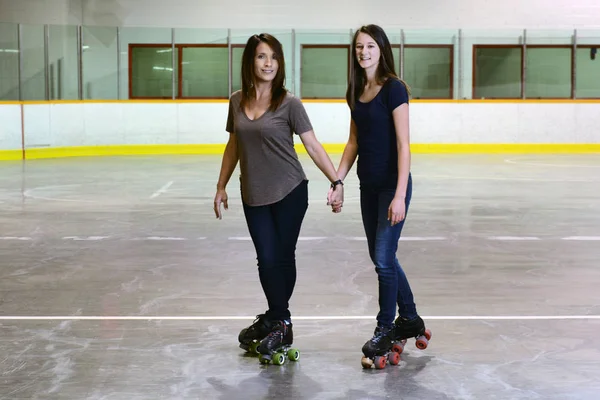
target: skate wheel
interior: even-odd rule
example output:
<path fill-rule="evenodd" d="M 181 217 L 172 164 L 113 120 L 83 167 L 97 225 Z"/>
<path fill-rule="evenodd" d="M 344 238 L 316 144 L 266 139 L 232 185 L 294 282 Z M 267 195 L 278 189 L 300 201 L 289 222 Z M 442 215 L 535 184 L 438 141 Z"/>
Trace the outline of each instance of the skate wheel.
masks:
<path fill-rule="evenodd" d="M 293 349 L 289 349 L 287 353 L 288 359 L 291 361 L 298 361 L 300 357 L 300 353 L 298 349 L 292 348 Z"/>
<path fill-rule="evenodd" d="M 394 343 L 392 347 L 392 351 L 398 354 L 400 354 L 402 353 L 404 349 L 405 341 L 404 342 Z"/>
<path fill-rule="evenodd" d="M 392 365 L 398 365 L 400 361 L 400 353 L 398 352 L 392 351 L 388 356 L 389 363 Z"/>
<path fill-rule="evenodd" d="M 387 358 L 384 356 L 376 356 L 374 362 L 375 368 L 378 369 L 384 369 L 387 363 Z"/>
<path fill-rule="evenodd" d="M 428 345 L 428 341 L 426 337 L 422 336 L 421 336 L 417 338 L 416 343 L 416 347 L 421 350 L 425 350 L 426 349 Z"/>
<path fill-rule="evenodd" d="M 262 354 L 259 357 L 259 362 L 262 364 L 269 364 L 270 360 L 271 361 L 270 357 L 266 356 Z"/>
<path fill-rule="evenodd" d="M 367 357 L 362 357 L 361 362 L 362 367 L 365 369 L 370 369 L 373 365 L 373 360 Z"/>
<path fill-rule="evenodd" d="M 427 329 L 426 329 L 424 334 L 428 341 L 430 341 L 432 336 L 432 334 L 431 330 Z"/>
<path fill-rule="evenodd" d="M 252 354 L 259 354 L 258 348 L 260 344 L 260 342 L 256 341 L 254 342 L 252 342 L 249 347 L 248 352 Z"/>
<path fill-rule="evenodd" d="M 283 365 L 285 362 L 285 358 L 284 354 L 280 353 L 275 353 L 272 357 L 272 361 L 274 365 Z"/>

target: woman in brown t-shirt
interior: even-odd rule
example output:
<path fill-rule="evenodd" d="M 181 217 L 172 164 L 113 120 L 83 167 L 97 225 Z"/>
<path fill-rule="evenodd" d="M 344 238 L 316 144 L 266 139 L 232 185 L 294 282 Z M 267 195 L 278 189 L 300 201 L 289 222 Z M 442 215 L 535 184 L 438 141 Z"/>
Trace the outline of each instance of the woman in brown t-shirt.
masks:
<path fill-rule="evenodd" d="M 294 289 L 296 278 L 295 250 L 303 219 L 308 206 L 308 181 L 295 151 L 293 133 L 298 134 L 313 161 L 331 182 L 334 189 L 328 196 L 328 204 L 335 205 L 338 212 L 343 201 L 343 184 L 338 178 L 335 168 L 320 142 L 316 139 L 311 123 L 301 101 L 285 89 L 285 64 L 281 43 L 274 37 L 265 33 L 251 36 L 247 42 L 242 58 L 242 89 L 232 94 L 229 104 L 229 111 L 226 128 L 230 135 L 224 154 L 214 202 L 214 210 L 217 218 L 221 218 L 221 202 L 228 209 L 226 186 L 239 160 L 241 174 L 240 178 L 243 208 L 249 231 L 257 254 L 259 278 L 268 303 L 268 309 L 264 314 L 260 314 L 252 325 L 242 330 L 239 335 L 240 347 L 252 352 L 257 351 L 261 354 L 261 362 L 267 362 L 275 352 L 288 349 L 293 341 L 291 315 L 288 306 Z"/>

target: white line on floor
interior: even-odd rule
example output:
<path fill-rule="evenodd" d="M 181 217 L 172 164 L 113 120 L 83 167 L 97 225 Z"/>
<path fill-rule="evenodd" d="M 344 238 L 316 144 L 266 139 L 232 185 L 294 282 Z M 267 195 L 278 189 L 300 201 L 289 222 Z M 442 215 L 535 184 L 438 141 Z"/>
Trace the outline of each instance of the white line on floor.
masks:
<path fill-rule="evenodd" d="M 562 238 L 563 240 L 580 241 L 600 241 L 600 236 L 572 236 L 570 237 L 566 237 Z"/>
<path fill-rule="evenodd" d="M 32 238 L 30 237 L 17 237 L 7 236 L 5 237 L 0 237 L 0 240 L 10 240 L 27 241 L 32 240 Z"/>
<path fill-rule="evenodd" d="M 0 316 L 0 320 L 106 320 L 204 320 L 208 321 L 221 320 L 254 320 L 257 316 Z M 519 316 L 420 316 L 425 320 L 525 320 L 600 320 L 600 315 L 576 315 L 532 316 L 521 315 Z M 374 320 L 376 316 L 292 316 L 292 320 Z"/>
<path fill-rule="evenodd" d="M 510 241 L 529 241 L 542 240 L 538 237 L 534 237 L 526 236 L 521 237 L 517 236 L 491 236 L 493 237 L 488 237 L 489 240 Z"/>
<path fill-rule="evenodd" d="M 84 241 L 97 241 L 107 239 L 111 237 L 109 236 L 89 236 L 85 237 L 79 236 L 69 236 L 61 238 L 64 240 Z"/>
<path fill-rule="evenodd" d="M 150 196 L 151 199 L 155 198 L 166 192 L 169 188 L 174 182 L 175 181 L 171 181 L 167 183 L 157 191 Z"/>

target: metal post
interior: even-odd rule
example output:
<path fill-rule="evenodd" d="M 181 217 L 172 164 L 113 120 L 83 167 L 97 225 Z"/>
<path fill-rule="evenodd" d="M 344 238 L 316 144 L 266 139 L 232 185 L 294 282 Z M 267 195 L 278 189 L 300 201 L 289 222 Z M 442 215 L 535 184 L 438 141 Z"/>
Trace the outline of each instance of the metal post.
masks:
<path fill-rule="evenodd" d="M 78 80 L 78 99 L 83 101 L 83 35 L 82 26 L 78 24 L 77 29 L 77 49 L 78 47 L 77 56 L 78 72 L 77 76 Z"/>
<path fill-rule="evenodd" d="M 22 25 L 18 23 L 17 27 L 18 31 L 17 41 L 18 41 L 17 47 L 18 55 L 18 97 L 19 101 L 24 101 L 23 96 L 22 80 L 23 78 L 23 66 L 24 62 L 23 62 L 22 39 Z"/>
<path fill-rule="evenodd" d="M 527 54 L 527 31 L 525 28 L 523 31 L 523 37 L 522 64 L 522 99 L 526 99 L 526 80 L 527 68 L 526 64 Z"/>
<path fill-rule="evenodd" d="M 577 77 L 576 69 L 577 65 L 577 44 L 578 34 L 577 29 L 574 29 L 573 41 L 572 60 L 572 98 L 575 99 L 577 98 L 577 93 L 576 89 Z"/>
<path fill-rule="evenodd" d="M 233 71 L 232 64 L 233 60 L 232 53 L 231 32 L 231 28 L 228 28 L 227 33 L 228 56 L 228 98 L 230 98 L 232 93 L 232 87 Z"/>
<path fill-rule="evenodd" d="M 460 99 L 462 96 L 464 99 L 464 90 L 463 67 L 463 44 L 462 29 L 458 29 L 458 47 L 457 51 L 458 59 L 458 64 L 457 79 L 458 83 L 456 91 L 456 98 Z M 454 77 L 451 78 L 454 79 Z"/>
<path fill-rule="evenodd" d="M 291 39 L 292 45 L 291 43 L 292 51 L 292 94 L 293 92 L 296 96 L 297 95 L 296 90 L 296 77 L 295 73 L 296 69 L 296 42 L 295 29 L 292 29 Z"/>
<path fill-rule="evenodd" d="M 171 37 L 172 43 L 171 41 L 172 55 L 172 100 L 176 100 L 177 94 L 178 87 L 176 87 L 176 81 L 175 77 L 176 65 L 175 43 L 175 28 L 171 28 Z M 182 77 L 178 77 L 179 80 Z"/>
<path fill-rule="evenodd" d="M 120 28 L 116 27 L 117 52 L 117 99 L 121 101 L 121 47 L 120 32 Z"/>
<path fill-rule="evenodd" d="M 404 64 L 405 50 L 404 52 L 405 40 L 404 29 L 401 29 L 400 36 L 400 71 L 399 71 L 401 80 L 402 79 L 404 79 Z"/>
<path fill-rule="evenodd" d="M 50 90 L 49 67 L 49 27 L 46 23 L 44 26 L 44 65 L 45 87 L 45 99 L 47 102 L 50 98 Z"/>

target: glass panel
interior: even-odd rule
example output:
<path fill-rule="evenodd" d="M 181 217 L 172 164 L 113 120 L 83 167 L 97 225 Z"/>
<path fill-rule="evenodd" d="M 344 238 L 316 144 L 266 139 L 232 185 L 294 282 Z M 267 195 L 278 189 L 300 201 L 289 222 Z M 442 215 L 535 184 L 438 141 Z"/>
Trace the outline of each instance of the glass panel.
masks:
<path fill-rule="evenodd" d="M 172 98 L 172 81 L 173 77 L 172 56 L 172 47 L 161 47 L 150 45 L 143 46 L 137 45 L 133 45 L 130 49 L 131 53 L 131 98 Z"/>
<path fill-rule="evenodd" d="M 18 33 L 18 24 L 0 23 L 0 100 L 8 101 L 19 100 L 19 84 L 18 80 L 19 66 Z"/>
<path fill-rule="evenodd" d="M 49 25 L 49 73 L 50 93 L 49 98 L 52 100 L 75 100 L 79 98 L 78 87 L 77 27 L 73 26 L 63 26 Z"/>
<path fill-rule="evenodd" d="M 576 54 L 576 94 L 577 98 L 600 98 L 600 38 L 597 46 L 578 47 Z"/>
<path fill-rule="evenodd" d="M 526 79 L 525 92 L 527 98 L 571 98 L 571 69 L 572 71 L 571 56 L 572 52 L 571 48 L 537 48 L 527 47 L 526 68 Z"/>
<path fill-rule="evenodd" d="M 141 96 L 141 93 L 154 98 L 172 98 L 173 89 L 177 90 L 177 84 L 173 87 L 173 74 L 175 74 L 175 83 L 177 83 L 177 77 L 178 67 L 173 71 L 172 59 L 173 53 L 171 48 L 172 38 L 172 30 L 168 28 L 151 28 L 125 27 L 120 29 L 120 48 L 121 52 L 120 67 L 120 99 L 130 98 L 130 90 L 132 91 L 131 97 Z M 134 83 L 129 84 L 130 74 L 134 76 L 134 52 L 129 50 L 144 48 L 143 44 L 153 45 L 155 54 L 151 56 L 152 50 L 138 52 L 144 59 L 138 59 L 137 63 L 138 73 L 151 78 L 151 81 L 146 82 L 138 78 L 135 84 L 137 95 L 133 91 Z M 150 63 L 149 65 L 143 66 L 144 63 Z M 177 50 L 173 56 L 177 57 Z M 178 60 L 175 58 L 176 66 Z"/>
<path fill-rule="evenodd" d="M 83 27 L 83 51 L 82 55 L 83 71 L 83 99 L 98 99 L 107 100 L 118 99 L 118 62 L 117 29 L 113 27 Z"/>
<path fill-rule="evenodd" d="M 522 55 L 521 48 L 501 47 L 477 47 L 475 50 L 475 98 L 521 98 L 521 91 Z"/>
<path fill-rule="evenodd" d="M 323 47 L 303 47 L 302 51 L 301 74 L 301 88 L 302 98 L 314 99 L 319 98 L 344 98 L 346 93 L 348 80 L 349 47 L 344 48 Z"/>
<path fill-rule="evenodd" d="M 228 48 L 224 46 L 222 47 L 182 47 L 182 85 L 183 97 L 210 98 L 228 98 Z"/>
<path fill-rule="evenodd" d="M 21 48 L 23 60 L 21 82 L 22 88 L 23 100 L 46 100 L 45 70 L 44 49 L 44 27 L 40 25 L 21 25 L 22 37 Z"/>
<path fill-rule="evenodd" d="M 452 59 L 453 51 L 452 47 L 411 47 L 405 46 L 404 51 L 404 79 L 411 88 L 412 97 L 417 99 L 421 98 L 425 99 L 430 98 L 452 98 Z"/>

